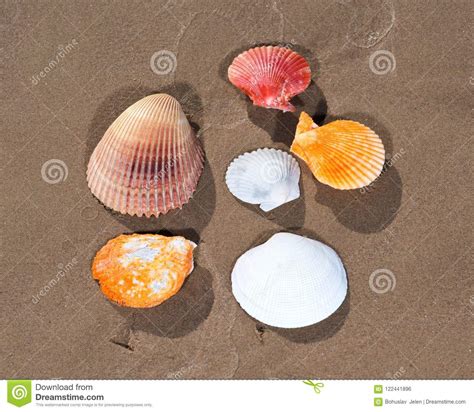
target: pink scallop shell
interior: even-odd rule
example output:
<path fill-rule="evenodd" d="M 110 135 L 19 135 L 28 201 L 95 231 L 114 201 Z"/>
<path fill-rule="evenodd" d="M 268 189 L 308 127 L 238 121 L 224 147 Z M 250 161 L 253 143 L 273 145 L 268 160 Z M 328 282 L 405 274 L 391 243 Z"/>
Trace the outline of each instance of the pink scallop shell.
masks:
<path fill-rule="evenodd" d="M 135 103 L 123 112 L 109 127 L 92 154 L 87 168 L 87 179 L 90 190 L 105 206 L 124 214 L 150 217 L 166 213 L 171 209 L 180 208 L 188 202 L 195 190 L 204 165 L 204 153 L 178 101 L 167 94 L 155 94 L 146 97 Z"/>
<path fill-rule="evenodd" d="M 303 92 L 311 82 L 311 72 L 308 62 L 300 55 L 287 48 L 272 46 L 264 46 L 250 49 L 237 56 L 229 67 L 228 76 L 231 83 L 249 96 L 255 105 L 267 108 L 272 108 L 287 111 L 294 111 L 295 107 L 289 102 L 291 98 Z"/>

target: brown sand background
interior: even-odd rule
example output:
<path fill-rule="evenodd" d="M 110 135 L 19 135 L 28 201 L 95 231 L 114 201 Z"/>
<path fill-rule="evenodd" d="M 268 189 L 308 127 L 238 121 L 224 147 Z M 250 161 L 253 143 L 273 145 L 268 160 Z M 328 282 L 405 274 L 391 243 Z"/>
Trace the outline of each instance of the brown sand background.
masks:
<path fill-rule="evenodd" d="M 0 293 L 0 378 L 451 378 L 472 378 L 472 327 L 474 300 L 470 270 L 472 251 L 472 211 L 469 207 L 472 142 L 469 111 L 474 81 L 467 61 L 472 54 L 469 39 L 470 1 L 272 1 L 221 1 L 115 2 L 76 1 L 2 2 L 0 15 L 2 80 L 2 204 L 4 215 Z M 90 154 L 108 126 L 130 104 L 155 91 L 166 91 L 179 99 L 203 141 L 208 161 L 194 198 L 185 208 L 155 220 L 117 216 L 104 209 L 89 193 L 84 172 Z M 223 184 L 226 167 L 235 156 L 258 147 L 289 148 L 298 113 L 303 107 L 321 123 L 345 117 L 366 123 L 382 137 L 391 163 L 384 174 L 368 191 L 335 191 L 316 182 L 302 163 L 301 198 L 266 215 L 257 208 L 237 201 Z M 242 311 L 230 293 L 230 272 L 238 255 L 283 229 L 310 236 L 335 247 L 347 266 L 351 294 L 332 317 L 318 325 L 298 330 L 281 330 L 262 325 Z M 91 257 L 107 240 L 121 233 L 164 230 L 198 241 L 195 269 L 180 294 L 154 310 L 128 310 L 109 304 L 90 275 Z M 243 48 L 270 43 L 287 44 L 310 60 L 314 83 L 298 98 L 296 115 L 256 108 L 226 80 L 227 65 Z M 155 74 L 151 57 L 161 49 L 174 53 L 177 64 L 169 74 Z M 382 294 L 372 291 L 368 277 L 379 269 L 390 272 L 391 289 Z M 49 183 L 44 171 L 59 159 L 58 183 Z M 389 58 L 388 67 L 370 65 L 378 51 Z M 32 298 L 42 292 L 38 302 Z"/>

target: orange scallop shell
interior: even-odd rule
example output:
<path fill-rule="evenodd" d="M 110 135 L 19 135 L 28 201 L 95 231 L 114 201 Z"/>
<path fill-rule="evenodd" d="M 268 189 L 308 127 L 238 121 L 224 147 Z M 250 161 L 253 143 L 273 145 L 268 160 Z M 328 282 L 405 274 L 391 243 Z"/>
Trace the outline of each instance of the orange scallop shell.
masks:
<path fill-rule="evenodd" d="M 92 265 L 92 272 L 93 278 L 99 281 L 101 289 L 105 296 L 114 302 L 122 306 L 138 308 L 146 308 L 156 306 L 168 299 L 179 291 L 187 277 L 193 269 L 193 250 L 196 246 L 194 243 L 180 236 L 172 237 L 150 234 L 133 234 L 131 235 L 121 235 L 111 240 L 97 252 Z"/>
<path fill-rule="evenodd" d="M 303 92 L 311 82 L 311 72 L 308 62 L 300 55 L 287 48 L 274 46 L 264 46 L 250 49 L 237 56 L 228 69 L 228 76 L 231 83 L 249 96 L 255 105 L 267 108 L 272 108 L 287 111 L 294 111 L 295 107 L 289 102 L 291 98 Z"/>
<path fill-rule="evenodd" d="M 95 149 L 88 164 L 87 179 L 89 187 L 94 195 L 106 206 L 120 213 L 141 216 L 157 216 L 175 208 L 181 208 L 191 198 L 203 169 L 204 157 L 202 148 L 177 100 L 166 94 L 155 94 L 146 97 L 135 103 L 127 109 L 112 123 Z"/>
<path fill-rule="evenodd" d="M 294 140 L 290 150 L 307 163 L 310 169 L 317 180 L 334 188 L 343 190 L 360 188 L 370 184 L 381 174 L 385 160 L 385 151 L 381 139 L 369 128 L 355 121 L 337 120 L 319 128 L 308 114 L 302 112 L 298 123 Z"/>

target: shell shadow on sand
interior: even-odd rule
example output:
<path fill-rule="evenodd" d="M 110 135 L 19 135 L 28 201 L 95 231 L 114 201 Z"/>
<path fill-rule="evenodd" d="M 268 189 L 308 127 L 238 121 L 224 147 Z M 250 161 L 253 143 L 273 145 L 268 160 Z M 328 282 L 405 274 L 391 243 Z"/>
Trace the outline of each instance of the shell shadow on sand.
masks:
<path fill-rule="evenodd" d="M 181 290 L 174 296 L 157 307 L 146 309 L 137 309 L 121 307 L 110 303 L 125 320 L 111 341 L 127 348 L 132 331 L 141 331 L 159 336 L 174 338 L 184 336 L 196 329 L 209 316 L 214 300 L 214 293 L 212 287 L 212 277 L 209 271 L 199 265 L 199 248 L 197 248 L 195 262 L 196 266 L 185 282 Z M 123 215 L 106 207 L 97 199 L 98 203 L 119 222 L 132 232 L 183 236 L 199 245 L 201 232 L 208 224 L 214 211 L 216 198 L 214 180 L 207 161 L 204 170 L 192 199 L 180 210 L 175 210 L 156 218 L 151 218 Z M 109 126 L 128 107 L 145 96 L 156 93 L 168 93 L 179 101 L 192 126 L 199 136 L 199 126 L 202 121 L 202 102 L 189 84 L 177 83 L 172 86 L 154 90 L 140 86 L 122 88 L 106 98 L 98 108 L 89 129 L 84 160 L 84 170 L 86 170 L 91 154 Z"/>
<path fill-rule="evenodd" d="M 108 302 L 121 316 L 124 320 L 110 341 L 121 346 L 128 347 L 131 332 L 140 331 L 162 337 L 175 338 L 182 337 L 194 331 L 210 314 L 215 298 L 212 282 L 212 275 L 208 270 L 199 264 L 199 246 L 194 253 L 194 269 L 186 279 L 178 293 L 158 306 L 151 308 L 138 308 L 122 307 L 110 301 Z M 135 233 L 157 234 L 165 236 L 183 236 L 199 245 L 200 237 L 194 229 L 183 229 L 171 232 L 167 230 L 137 232 Z"/>
<path fill-rule="evenodd" d="M 346 191 L 333 189 L 314 180 L 318 188 L 316 196 L 316 202 L 330 208 L 339 222 L 351 230 L 360 233 L 374 233 L 383 230 L 394 220 L 401 204 L 402 186 L 401 178 L 391 159 L 393 146 L 390 134 L 379 121 L 365 114 L 359 113 L 350 113 L 339 117 L 327 116 L 327 103 L 323 93 L 312 80 L 308 88 L 301 94 L 293 98 L 292 102 L 298 110 L 294 113 L 284 112 L 254 106 L 248 97 L 229 83 L 227 76 L 227 69 L 237 55 L 246 50 L 261 45 L 247 45 L 232 52 L 222 61 L 219 72 L 220 77 L 233 87 L 241 99 L 245 99 L 247 105 L 248 117 L 254 124 L 267 132 L 275 143 L 283 143 L 289 147 L 293 141 L 299 113 L 303 109 L 310 114 L 315 122 L 320 125 L 339 119 L 343 119 L 359 121 L 373 129 L 381 138 L 384 144 L 386 152 L 386 162 L 382 175 L 368 187 L 357 190 Z M 307 59 L 314 73 L 313 78 L 317 77 L 319 64 L 315 56 L 310 50 L 298 45 L 291 45 L 291 49 L 297 52 Z M 305 219 L 301 223 L 289 222 L 285 224 L 279 222 L 281 226 L 288 226 L 301 227 Z M 288 213 L 283 213 L 279 220 L 283 222 Z M 250 209 L 258 212 L 258 208 L 246 205 Z M 297 206 L 304 209 L 304 202 L 300 202 Z M 294 216 L 298 216 L 301 211 L 295 210 Z M 300 162 L 304 174 L 305 165 Z"/>
<path fill-rule="evenodd" d="M 342 116 L 327 116 L 325 124 L 335 120 L 353 120 L 365 124 L 377 133 L 383 141 L 386 154 L 386 161 L 381 175 L 371 185 L 355 190 L 337 190 L 314 180 L 317 185 L 315 201 L 331 209 L 339 222 L 352 231 L 363 233 L 374 233 L 379 232 L 388 227 L 395 218 L 401 205 L 401 201 L 403 184 L 399 173 L 394 165 L 393 145 L 390 133 L 379 121 L 364 113 L 349 113 Z"/>
<path fill-rule="evenodd" d="M 266 212 L 260 209 L 259 205 L 255 205 L 243 202 L 231 194 L 241 207 L 245 207 L 263 218 L 275 223 L 284 228 L 288 226 L 298 228 L 300 228 L 304 225 L 305 217 L 304 189 L 300 179 L 299 185 L 300 191 L 300 197 L 290 202 L 288 202 L 270 211 Z"/>
<path fill-rule="evenodd" d="M 244 311 L 246 316 L 256 321 L 255 329 L 260 332 L 264 332 L 266 329 L 272 331 L 289 340 L 298 343 L 309 343 L 322 341 L 328 339 L 337 333 L 342 328 L 347 317 L 350 311 L 350 289 L 349 274 L 346 267 L 348 287 L 347 294 L 343 302 L 335 312 L 327 318 L 320 322 L 306 327 L 289 329 L 275 327 L 263 324 L 249 315 Z M 282 231 L 307 237 L 321 242 L 329 246 L 337 252 L 336 248 L 322 239 L 314 232 L 308 229 L 294 228 L 289 228 Z M 248 250 L 265 242 L 273 235 L 279 231 L 267 231 L 260 234 L 252 244 L 245 250 Z"/>
<path fill-rule="evenodd" d="M 84 170 L 86 170 L 91 154 L 107 129 L 122 112 L 134 103 L 146 96 L 156 93 L 166 93 L 176 98 L 180 103 L 187 117 L 196 133 L 200 137 L 200 126 L 202 122 L 203 111 L 201 99 L 190 85 L 183 83 L 177 83 L 155 90 L 141 86 L 135 87 L 131 86 L 120 89 L 106 98 L 99 106 L 89 128 L 84 161 Z M 125 215 L 110 209 L 104 206 L 115 219 L 132 231 L 150 232 L 165 228 L 174 232 L 190 227 L 194 228 L 199 234 L 208 224 L 214 212 L 216 200 L 215 182 L 209 165 L 206 160 L 203 172 L 199 180 L 197 188 L 189 202 L 180 210 L 173 210 L 164 215 L 149 218 Z M 204 142 L 200 139 L 205 148 Z"/>
<path fill-rule="evenodd" d="M 289 148 L 294 137 L 294 133 L 298 120 L 298 114 L 255 106 L 245 94 L 234 87 L 228 80 L 227 71 L 234 58 L 250 48 L 269 45 L 282 46 L 282 43 L 265 43 L 244 46 L 234 50 L 226 56 L 220 64 L 219 73 L 220 78 L 226 82 L 237 98 L 245 100 L 247 108 L 247 114 L 249 119 L 253 124 L 267 132 L 274 143 L 283 143 Z M 305 206 L 303 188 L 300 179 L 300 198 L 294 201 L 285 204 L 269 212 L 264 212 L 256 205 L 251 205 L 237 200 L 242 206 L 283 227 L 302 227 L 305 220 Z M 294 97 L 291 101 L 299 111 L 304 108 L 322 119 L 326 116 L 327 104 L 323 94 L 312 80 L 309 87 L 300 95 Z M 291 49 L 305 57 L 310 64 L 317 60 L 310 51 L 298 45 L 291 45 Z"/>
<path fill-rule="evenodd" d="M 212 275 L 204 268 L 197 265 L 185 281 L 180 291 L 174 296 L 156 307 L 144 309 L 138 309 L 121 307 L 111 303 L 116 311 L 125 319 L 115 339 L 120 345 L 120 340 L 127 342 L 127 335 L 131 332 L 139 331 L 161 337 L 167 337 L 172 339 L 185 336 L 197 329 L 200 324 L 209 316 L 214 302 L 214 294 L 212 286 Z"/>
<path fill-rule="evenodd" d="M 298 343 L 306 343 L 317 342 L 329 339 L 337 333 L 342 327 L 350 311 L 350 289 L 348 285 L 347 294 L 342 304 L 334 313 L 324 320 L 313 325 L 301 328 L 285 329 L 267 326 L 264 326 L 290 341 Z"/>
<path fill-rule="evenodd" d="M 275 143 L 283 143 L 287 146 L 290 147 L 294 137 L 294 131 L 298 122 L 298 116 L 302 109 L 312 114 L 317 123 L 322 122 L 326 115 L 327 111 L 327 103 L 323 93 L 312 79 L 305 91 L 291 99 L 291 103 L 296 107 L 296 112 L 283 112 L 279 110 L 265 108 L 253 105 L 252 101 L 241 91 L 234 87 L 228 80 L 227 71 L 234 58 L 244 51 L 254 47 L 273 45 L 275 46 L 282 45 L 281 43 L 266 43 L 262 44 L 250 45 L 239 48 L 228 54 L 221 64 L 219 71 L 220 77 L 228 83 L 229 87 L 234 89 L 235 94 L 246 102 L 248 115 L 249 120 L 258 127 L 266 131 Z M 311 51 L 299 45 L 291 44 L 291 49 L 304 57 L 309 63 L 313 74 L 312 78 L 317 77 L 317 69 L 319 66 L 317 59 Z"/>

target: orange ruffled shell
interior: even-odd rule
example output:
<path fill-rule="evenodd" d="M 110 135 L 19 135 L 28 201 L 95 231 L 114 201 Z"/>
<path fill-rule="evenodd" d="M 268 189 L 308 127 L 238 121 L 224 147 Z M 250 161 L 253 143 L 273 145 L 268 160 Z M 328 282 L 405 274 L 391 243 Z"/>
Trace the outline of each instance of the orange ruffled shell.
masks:
<path fill-rule="evenodd" d="M 294 111 L 295 107 L 289 102 L 291 98 L 303 92 L 311 82 L 311 72 L 308 62 L 300 55 L 287 48 L 274 46 L 264 46 L 250 49 L 237 56 L 228 69 L 228 77 L 231 83 L 249 96 L 254 105 L 286 111 Z"/>
<path fill-rule="evenodd" d="M 290 150 L 299 157 L 306 162 L 316 179 L 325 184 L 337 189 L 356 189 L 369 185 L 380 175 L 385 161 L 385 151 L 381 139 L 369 128 L 355 121 L 339 120 L 320 127 L 316 125 L 308 114 L 302 112 L 298 123 L 294 140 Z"/>
<path fill-rule="evenodd" d="M 197 246 L 192 242 L 180 236 L 171 237 L 149 234 L 134 234 L 130 235 L 121 235 L 111 240 L 97 252 L 92 265 L 92 272 L 93 278 L 99 281 L 102 292 L 112 301 L 122 306 L 138 308 L 145 308 L 157 306 L 177 293 L 183 285 L 184 281 L 193 269 L 193 249 Z"/>

